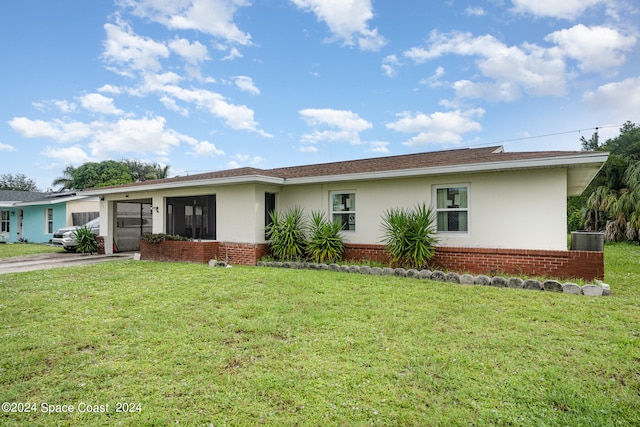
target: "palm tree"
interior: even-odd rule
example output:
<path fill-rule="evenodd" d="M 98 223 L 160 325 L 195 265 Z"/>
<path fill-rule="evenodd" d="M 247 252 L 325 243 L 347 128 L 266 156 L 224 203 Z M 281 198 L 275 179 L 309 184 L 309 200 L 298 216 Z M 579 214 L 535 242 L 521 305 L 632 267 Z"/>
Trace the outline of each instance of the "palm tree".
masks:
<path fill-rule="evenodd" d="M 62 176 L 55 179 L 52 184 L 55 187 L 60 185 L 59 191 L 69 190 L 73 189 L 74 185 L 74 176 L 75 168 L 70 165 L 64 169 Z"/>

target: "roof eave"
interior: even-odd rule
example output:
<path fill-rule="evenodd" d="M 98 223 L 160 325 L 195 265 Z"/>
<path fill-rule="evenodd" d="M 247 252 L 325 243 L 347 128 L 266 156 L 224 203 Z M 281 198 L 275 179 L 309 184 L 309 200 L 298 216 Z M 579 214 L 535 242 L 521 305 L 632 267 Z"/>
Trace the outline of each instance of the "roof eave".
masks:
<path fill-rule="evenodd" d="M 118 187 L 113 187 L 101 189 L 96 189 L 83 191 L 82 193 L 89 196 L 100 196 L 110 194 L 117 194 L 143 192 L 150 191 L 176 189 L 207 186 L 220 186 L 237 184 L 256 183 L 282 185 L 285 179 L 261 175 L 246 175 L 240 176 L 220 178 L 200 179 L 171 182 L 160 182 L 152 184 L 146 184 Z"/>

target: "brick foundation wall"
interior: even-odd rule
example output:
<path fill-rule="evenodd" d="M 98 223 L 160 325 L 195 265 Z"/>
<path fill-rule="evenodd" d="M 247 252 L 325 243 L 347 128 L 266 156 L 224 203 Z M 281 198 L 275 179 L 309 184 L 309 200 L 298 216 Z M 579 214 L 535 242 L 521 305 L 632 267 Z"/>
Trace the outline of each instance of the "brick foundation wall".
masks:
<path fill-rule="evenodd" d="M 140 246 L 140 252 L 142 260 L 208 263 L 209 260 L 214 259 L 240 265 L 255 265 L 259 259 L 268 253 L 269 249 L 267 244 L 253 244 L 226 242 L 210 241 L 205 242 L 185 241 L 167 241 L 156 244 L 151 244 L 141 239 Z"/>
<path fill-rule="evenodd" d="M 96 241 L 98 249 L 98 254 L 105 254 L 105 248 L 104 237 L 102 236 L 96 236 Z"/>
<path fill-rule="evenodd" d="M 141 239 L 140 248 L 141 259 L 145 260 L 164 261 L 178 261 L 183 262 L 206 263 L 211 259 L 217 259 L 219 242 L 215 241 L 202 242 L 184 241 L 166 241 L 156 244 L 148 243 Z"/>
<path fill-rule="evenodd" d="M 253 244 L 243 243 L 223 242 L 219 242 L 218 256 L 217 259 L 222 261 L 226 261 L 231 264 L 246 265 L 256 265 L 257 261 L 269 252 L 269 248 L 267 244 Z"/>
<path fill-rule="evenodd" d="M 345 251 L 342 257 L 346 260 L 357 260 L 355 261 L 368 260 L 386 264 L 390 262 L 390 257 L 382 245 L 362 244 L 345 244 Z"/>
<path fill-rule="evenodd" d="M 439 269 L 461 273 L 484 274 L 488 275 L 505 274 L 513 274 L 531 276 L 542 276 L 558 278 L 580 278 L 585 280 L 604 279 L 604 252 L 534 250 L 479 248 L 437 247 L 436 255 L 429 264 L 431 269 Z M 345 244 L 345 259 L 358 260 L 368 259 L 385 263 L 389 261 L 389 257 L 384 251 L 384 245 L 359 245 Z"/>

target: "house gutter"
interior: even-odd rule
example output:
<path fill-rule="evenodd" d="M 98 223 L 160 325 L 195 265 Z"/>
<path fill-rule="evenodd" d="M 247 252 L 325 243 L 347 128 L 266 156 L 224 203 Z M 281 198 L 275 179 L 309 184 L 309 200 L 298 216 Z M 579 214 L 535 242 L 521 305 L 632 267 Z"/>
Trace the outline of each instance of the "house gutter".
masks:
<path fill-rule="evenodd" d="M 263 183 L 268 184 L 283 185 L 285 180 L 281 178 L 259 175 L 247 175 L 232 177 L 197 180 L 199 179 L 174 182 L 164 182 L 152 184 L 126 186 L 122 187 L 111 187 L 103 189 L 98 189 L 82 191 L 83 195 L 92 196 L 96 196 L 137 192 L 195 187 L 218 186 L 249 183 Z"/>

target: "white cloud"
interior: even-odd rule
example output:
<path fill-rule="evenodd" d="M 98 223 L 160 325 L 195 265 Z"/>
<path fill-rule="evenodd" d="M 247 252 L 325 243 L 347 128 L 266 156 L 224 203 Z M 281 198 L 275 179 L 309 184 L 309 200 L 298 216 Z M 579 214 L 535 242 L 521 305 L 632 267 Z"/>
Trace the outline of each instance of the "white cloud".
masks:
<path fill-rule="evenodd" d="M 438 66 L 435 71 L 433 75 L 427 78 L 420 81 L 420 84 L 429 86 L 429 87 L 433 88 L 442 86 L 443 83 L 439 80 L 445 74 L 445 70 L 442 66 Z"/>
<path fill-rule="evenodd" d="M 206 46 L 197 41 L 191 44 L 189 40 L 183 38 L 179 38 L 168 43 L 171 50 L 179 55 L 191 64 L 197 64 L 208 59 L 208 52 Z"/>
<path fill-rule="evenodd" d="M 174 30 L 195 30 L 222 39 L 227 42 L 242 45 L 251 45 L 251 36 L 247 33 L 241 31 L 233 21 L 234 16 L 238 8 L 251 5 L 248 0 L 179 0 L 175 1 L 165 0 L 119 0 L 122 6 L 130 8 L 134 15 L 152 20 Z"/>
<path fill-rule="evenodd" d="M 513 10 L 519 13 L 530 14 L 535 16 L 561 18 L 572 20 L 583 14 L 589 8 L 601 4 L 606 4 L 609 0 L 518 0 L 511 0 L 514 6 Z"/>
<path fill-rule="evenodd" d="M 454 54 L 462 56 L 476 56 L 480 58 L 477 62 L 478 67 L 483 76 L 492 80 L 491 84 L 501 88 L 509 87 L 508 96 L 502 100 L 513 100 L 513 94 L 519 94 L 521 90 L 532 95 L 549 95 L 560 96 L 566 92 L 565 67 L 560 50 L 556 48 L 545 49 L 533 44 L 525 43 L 521 46 L 508 46 L 490 35 L 475 37 L 468 33 L 461 33 L 441 34 L 434 31 L 429 38 L 430 46 L 427 50 L 417 46 L 404 52 L 404 56 L 420 64 L 447 54 Z M 457 95 L 464 96 L 477 95 L 485 92 L 477 90 L 463 90 Z M 464 81 L 458 84 L 459 88 L 468 89 L 469 85 Z"/>
<path fill-rule="evenodd" d="M 123 111 L 115 107 L 112 98 L 106 97 L 98 93 L 93 93 L 84 95 L 79 98 L 81 103 L 82 107 L 90 111 L 104 114 L 121 115 Z"/>
<path fill-rule="evenodd" d="M 599 87 L 594 91 L 586 92 L 583 96 L 583 101 L 591 111 L 606 112 L 611 114 L 612 118 L 621 122 L 631 121 L 640 116 L 640 76 L 619 81 L 608 83 Z"/>
<path fill-rule="evenodd" d="M 37 110 L 43 111 L 47 110 L 51 108 L 54 108 L 58 110 L 63 113 L 70 113 L 75 111 L 77 107 L 75 103 L 64 100 L 51 100 L 49 101 L 33 102 L 32 104 Z"/>
<path fill-rule="evenodd" d="M 9 123 L 12 128 L 26 138 L 46 138 L 62 143 L 74 143 L 85 142 L 82 146 L 78 144 L 73 147 L 47 149 L 48 156 L 55 158 L 56 153 L 63 155 L 73 155 L 77 158 L 87 159 L 88 155 L 82 156 L 79 150 L 90 152 L 91 157 L 97 159 L 107 159 L 130 153 L 141 154 L 153 154 L 157 156 L 167 156 L 173 148 L 185 143 L 194 146 L 193 150 L 199 154 L 216 155 L 224 154 L 212 144 L 205 141 L 200 141 L 171 129 L 165 127 L 166 121 L 164 117 L 156 116 L 137 119 L 120 119 L 114 122 L 100 120 L 88 123 L 78 122 L 66 122 L 56 119 L 50 121 L 34 120 L 22 117 L 12 119 Z"/>
<path fill-rule="evenodd" d="M 414 147 L 430 144 L 459 144 L 462 140 L 464 134 L 471 132 L 478 132 L 482 129 L 480 124 L 475 120 L 481 118 L 484 114 L 484 109 L 473 109 L 464 111 L 458 110 L 447 112 L 436 112 L 429 115 L 419 112 L 414 114 L 410 112 L 404 112 L 397 114 L 398 120 L 394 122 L 387 124 L 387 128 L 403 133 L 416 133 L 418 134 L 402 144 Z"/>
<path fill-rule="evenodd" d="M 256 132 L 265 137 L 273 137 L 258 127 L 258 123 L 254 119 L 254 111 L 244 105 L 235 105 L 228 103 L 224 97 L 220 94 L 203 89 L 184 89 L 180 87 L 172 85 L 168 85 L 155 89 L 158 91 L 163 92 L 167 95 L 187 103 L 193 103 L 199 107 L 209 111 L 213 115 L 224 119 L 227 125 L 236 130 L 244 130 Z"/>
<path fill-rule="evenodd" d="M 187 153 L 199 157 L 216 156 L 225 155 L 224 151 L 218 149 L 214 144 L 207 141 L 198 141 L 192 144 L 192 151 Z"/>
<path fill-rule="evenodd" d="M 10 145 L 2 143 L 0 143 L 0 151 L 16 151 L 14 147 Z"/>
<path fill-rule="evenodd" d="M 247 92 L 251 94 L 256 95 L 260 94 L 260 90 L 255 86 L 253 81 L 251 77 L 245 76 L 237 76 L 233 78 L 237 87 L 241 90 Z"/>
<path fill-rule="evenodd" d="M 81 164 L 92 160 L 81 147 L 77 146 L 70 147 L 62 148 L 57 148 L 47 147 L 41 154 L 49 158 L 62 162 L 66 164 Z"/>
<path fill-rule="evenodd" d="M 118 21 L 118 25 L 108 23 L 104 25 L 106 33 L 106 38 L 103 55 L 107 62 L 121 67 L 113 70 L 120 74 L 131 77 L 137 72 L 144 71 L 156 72 L 161 69 L 160 58 L 167 58 L 170 53 L 169 48 L 162 43 L 154 41 L 152 39 L 135 34 L 129 26 L 125 23 Z"/>
<path fill-rule="evenodd" d="M 78 141 L 86 138 L 91 135 L 92 130 L 90 125 L 80 122 L 66 122 L 56 119 L 50 121 L 36 120 L 32 120 L 25 117 L 16 117 L 9 121 L 10 127 L 24 137 L 29 138 L 48 138 L 62 143 Z"/>
<path fill-rule="evenodd" d="M 122 89 L 116 86 L 110 85 L 111 84 L 106 84 L 96 90 L 99 92 L 104 93 L 109 93 L 115 95 L 121 94 L 122 93 Z"/>
<path fill-rule="evenodd" d="M 378 153 L 382 153 L 384 154 L 389 153 L 389 149 L 387 148 L 389 144 L 388 142 L 380 141 L 374 141 L 369 143 L 369 147 L 368 151 L 371 152 Z"/>
<path fill-rule="evenodd" d="M 187 137 L 171 129 L 165 129 L 165 120 L 163 116 L 138 119 L 121 119 L 115 122 L 96 122 L 92 123 L 93 132 L 88 145 L 91 150 L 92 155 L 98 158 L 110 158 L 115 153 L 153 153 L 157 155 L 167 155 L 173 147 L 179 145 L 181 141 L 185 141 Z"/>
<path fill-rule="evenodd" d="M 367 22 L 374 17 L 371 0 L 346 0 L 336 1 L 314 0 L 292 0 L 297 7 L 307 12 L 311 12 L 315 14 L 318 20 L 326 23 L 333 35 L 333 39 L 343 40 L 345 45 L 351 46 L 357 43 L 361 50 L 374 51 L 378 51 L 387 43 L 383 36 L 379 35 L 376 28 L 370 29 Z"/>
<path fill-rule="evenodd" d="M 565 55 L 578 61 L 580 69 L 584 71 L 602 71 L 616 67 L 624 63 L 626 58 L 623 52 L 630 52 L 636 43 L 636 37 L 624 35 L 614 28 L 599 26 L 587 27 L 581 23 L 570 28 L 554 32 L 545 37 L 545 40 L 556 43 Z"/>
<path fill-rule="evenodd" d="M 301 146 L 296 149 L 299 151 L 305 153 L 315 153 L 319 151 L 316 146 L 310 145 L 306 145 L 308 146 Z"/>
<path fill-rule="evenodd" d="M 239 167 L 244 164 L 244 165 L 248 165 L 252 167 L 258 167 L 264 163 L 264 159 L 260 156 L 253 156 L 245 154 L 236 154 L 232 156 L 233 160 L 228 164 L 234 164 L 234 167 Z"/>
<path fill-rule="evenodd" d="M 230 47 L 229 52 L 226 56 L 222 58 L 224 60 L 222 61 L 227 61 L 232 60 L 243 57 L 242 53 L 235 47 Z"/>
<path fill-rule="evenodd" d="M 477 17 L 486 15 L 486 12 L 482 7 L 478 6 L 474 7 L 470 6 L 465 9 L 465 13 L 469 16 L 477 16 Z"/>
<path fill-rule="evenodd" d="M 381 67 L 385 75 L 389 77 L 395 77 L 397 74 L 397 68 L 402 65 L 398 59 L 396 55 L 389 55 L 383 58 L 383 62 Z"/>
<path fill-rule="evenodd" d="M 347 142 L 351 144 L 360 144 L 361 142 L 359 133 L 373 127 L 371 123 L 361 118 L 356 114 L 350 111 L 329 109 L 304 109 L 299 111 L 302 119 L 309 125 L 313 127 L 326 126 L 333 128 L 337 128 L 337 130 L 314 130 L 314 132 L 302 136 L 302 141 L 307 144 L 314 144 L 322 141 L 333 142 Z"/>

